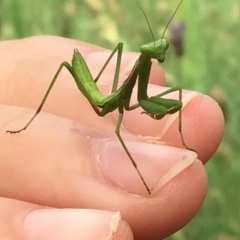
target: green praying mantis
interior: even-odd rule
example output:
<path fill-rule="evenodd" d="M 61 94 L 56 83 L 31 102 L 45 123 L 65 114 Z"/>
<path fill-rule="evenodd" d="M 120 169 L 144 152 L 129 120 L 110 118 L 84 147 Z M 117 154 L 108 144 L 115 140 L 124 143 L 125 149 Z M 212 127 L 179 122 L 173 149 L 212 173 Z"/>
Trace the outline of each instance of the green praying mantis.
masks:
<path fill-rule="evenodd" d="M 122 122 L 124 111 L 131 111 L 139 107 L 141 107 L 148 116 L 156 120 L 162 119 L 165 115 L 179 112 L 179 125 L 178 129 L 180 134 L 182 143 L 185 148 L 189 149 L 184 140 L 182 132 L 182 89 L 178 87 L 172 88 L 157 95 L 149 97 L 147 94 L 148 82 L 152 63 L 150 59 L 156 59 L 160 63 L 164 62 L 166 58 L 166 50 L 168 49 L 169 45 L 168 41 L 163 38 L 166 30 L 181 4 L 183 0 L 181 0 L 169 21 L 163 33 L 162 38 L 140 47 L 140 55 L 132 69 L 130 74 L 120 87 L 118 89 L 118 83 L 123 47 L 123 43 L 120 42 L 112 52 L 95 79 L 93 77 L 84 59 L 78 50 L 76 48 L 74 51 L 71 64 L 65 61 L 61 63 L 52 80 L 36 112 L 26 125 L 21 129 L 14 131 L 8 130 L 7 133 L 19 133 L 24 130 L 26 130 L 41 110 L 54 84 L 63 68 L 65 68 L 70 72 L 76 83 L 78 88 L 88 101 L 97 115 L 102 117 L 115 110 L 118 110 L 119 114 L 118 120 L 116 126 L 115 132 L 123 148 L 126 153 L 149 194 L 151 194 L 151 191 L 144 178 L 139 170 L 137 165 L 131 155 L 120 134 L 120 127 Z M 116 52 L 117 52 L 116 70 L 114 75 L 114 79 L 111 92 L 108 96 L 104 96 L 99 90 L 96 84 L 104 70 Z M 132 92 L 137 80 L 138 80 L 137 98 L 138 102 L 131 106 L 130 103 Z M 179 100 L 162 98 L 162 97 L 172 92 L 176 92 L 177 90 L 179 93 Z M 144 12 L 143 12 L 152 35 L 153 39 L 154 39 L 150 25 Z"/>

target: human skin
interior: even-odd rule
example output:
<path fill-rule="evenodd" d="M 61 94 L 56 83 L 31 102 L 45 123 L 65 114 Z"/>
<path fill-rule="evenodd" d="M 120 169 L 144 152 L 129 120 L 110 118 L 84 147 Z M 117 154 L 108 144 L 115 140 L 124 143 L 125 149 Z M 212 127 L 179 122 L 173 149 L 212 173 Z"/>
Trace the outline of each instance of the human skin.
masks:
<path fill-rule="evenodd" d="M 178 130 L 178 114 L 170 115 L 159 121 L 153 120 L 139 109 L 125 113 L 121 132 L 125 142 L 146 181 L 152 190 L 150 197 L 114 134 L 118 113 L 113 112 L 102 118 L 96 115 L 91 106 L 77 88 L 71 76 L 65 69 L 59 76 L 42 111 L 27 129 L 19 134 L 6 134 L 6 130 L 15 130 L 23 127 L 33 115 L 61 61 L 71 61 L 74 47 L 80 51 L 95 77 L 109 54 L 105 49 L 75 40 L 46 36 L 41 36 L 26 39 L 0 42 L 0 51 L 0 129 L 0 239 L 58 239 L 111 239 L 112 232 L 116 232 L 114 239 L 162 239 L 180 229 L 192 219 L 202 205 L 207 190 L 207 178 L 204 165 L 215 152 L 222 138 L 224 122 L 222 112 L 214 100 L 200 93 L 184 90 L 183 95 L 183 117 L 182 121 L 185 141 L 197 153 L 183 149 Z M 150 77 L 149 96 L 162 92 L 165 81 L 163 69 L 154 63 Z M 115 68 L 114 60 L 104 72 L 98 83 L 100 90 L 105 94 L 110 94 Z M 133 53 L 124 53 L 121 67 L 120 82 L 124 81 L 139 54 Z M 136 90 L 133 91 L 133 102 L 136 97 Z M 173 95 L 174 99 L 178 97 L 177 93 Z"/>

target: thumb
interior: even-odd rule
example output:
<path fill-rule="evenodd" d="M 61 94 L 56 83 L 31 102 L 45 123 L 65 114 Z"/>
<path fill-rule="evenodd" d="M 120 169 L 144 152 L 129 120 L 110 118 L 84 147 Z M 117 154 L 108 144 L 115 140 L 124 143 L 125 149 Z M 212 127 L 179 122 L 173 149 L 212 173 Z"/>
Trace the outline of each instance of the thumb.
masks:
<path fill-rule="evenodd" d="M 102 239 L 106 240 L 115 239 L 124 239 L 129 240 L 133 239 L 132 233 L 127 223 L 122 220 L 119 212 L 115 212 L 86 209 L 67 209 L 47 208 L 25 202 L 4 198 L 0 198 L 0 239 L 7 239 L 18 240 L 22 239 L 31 240 L 40 240 L 47 239 L 56 240 L 75 239 L 77 240 L 82 239 L 87 240 Z"/>

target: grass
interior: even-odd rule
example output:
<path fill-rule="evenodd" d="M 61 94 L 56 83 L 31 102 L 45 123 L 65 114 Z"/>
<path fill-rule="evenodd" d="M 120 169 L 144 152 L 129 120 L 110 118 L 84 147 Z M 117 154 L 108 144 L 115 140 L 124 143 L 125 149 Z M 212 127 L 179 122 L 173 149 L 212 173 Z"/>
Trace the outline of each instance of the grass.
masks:
<path fill-rule="evenodd" d="M 239 45 L 240 39 L 240 8 L 237 0 L 221 0 L 217 2 L 204 0 L 198 1 L 184 0 L 167 33 L 166 37 L 177 41 L 168 52 L 169 57 L 164 66 L 166 70 L 169 85 L 180 85 L 181 87 L 200 91 L 213 97 L 218 101 L 223 110 L 226 120 L 225 134 L 221 145 L 211 161 L 206 166 L 209 176 L 209 188 L 207 197 L 201 209 L 197 215 L 188 225 L 167 239 L 175 240 L 196 239 L 211 239 L 215 240 L 226 239 L 238 239 L 240 232 L 239 224 L 240 220 L 240 192 L 238 187 L 240 180 L 239 170 L 240 166 L 239 158 L 240 154 L 240 99 L 239 95 L 240 77 L 240 49 Z M 77 39 L 113 49 L 119 41 L 124 42 L 124 50 L 139 51 L 139 46 L 152 40 L 150 33 L 142 13 L 136 6 L 142 6 L 147 15 L 156 38 L 160 38 L 164 28 L 179 1 L 155 0 L 124 0 L 120 1 L 108 0 L 103 1 L 99 0 L 51 0 L 47 1 L 37 0 L 1 0 L 0 5 L 0 40 L 13 39 L 42 34 L 48 34 L 62 36 Z M 177 33 L 178 29 L 180 36 L 178 40 Z"/>

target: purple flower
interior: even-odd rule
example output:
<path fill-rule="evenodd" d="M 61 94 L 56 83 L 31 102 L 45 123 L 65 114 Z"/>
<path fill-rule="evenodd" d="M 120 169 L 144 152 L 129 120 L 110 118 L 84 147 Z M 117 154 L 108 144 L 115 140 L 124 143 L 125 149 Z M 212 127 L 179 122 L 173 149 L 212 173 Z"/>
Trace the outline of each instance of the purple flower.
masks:
<path fill-rule="evenodd" d="M 171 34 L 170 42 L 174 48 L 176 56 L 179 58 L 184 54 L 184 50 L 183 37 L 184 31 L 186 27 L 185 23 L 181 22 L 177 24 L 175 23 L 173 27 L 170 28 Z"/>

